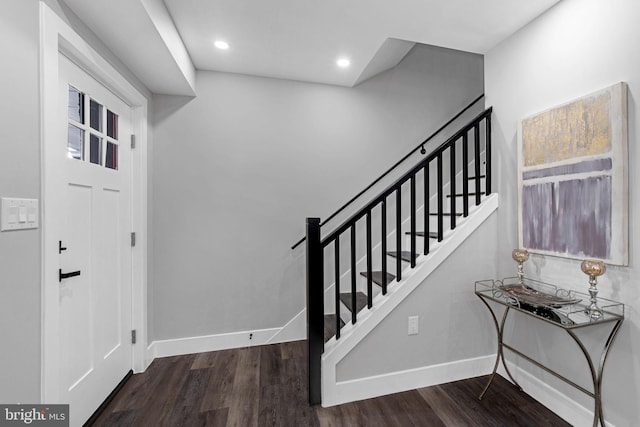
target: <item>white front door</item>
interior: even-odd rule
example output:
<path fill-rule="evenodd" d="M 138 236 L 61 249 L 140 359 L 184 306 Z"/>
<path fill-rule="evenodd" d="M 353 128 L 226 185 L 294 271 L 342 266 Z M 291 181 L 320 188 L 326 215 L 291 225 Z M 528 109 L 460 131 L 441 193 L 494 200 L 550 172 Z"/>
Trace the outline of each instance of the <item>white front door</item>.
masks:
<path fill-rule="evenodd" d="M 132 115 L 130 107 L 64 56 L 59 54 L 59 129 L 51 155 L 46 159 L 56 178 L 45 183 L 60 200 L 52 208 L 53 227 L 59 232 L 58 311 L 58 365 L 59 401 L 70 404 L 71 425 L 82 425 L 132 367 L 131 321 L 131 163 L 129 142 Z"/>

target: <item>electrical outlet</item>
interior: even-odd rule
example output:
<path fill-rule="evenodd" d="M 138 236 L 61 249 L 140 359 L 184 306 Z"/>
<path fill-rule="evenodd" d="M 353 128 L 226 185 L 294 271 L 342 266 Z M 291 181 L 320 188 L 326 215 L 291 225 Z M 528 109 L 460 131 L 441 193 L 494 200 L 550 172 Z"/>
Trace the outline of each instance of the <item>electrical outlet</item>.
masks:
<path fill-rule="evenodd" d="M 417 335 L 419 332 L 419 316 L 410 316 L 408 319 L 408 335 Z"/>

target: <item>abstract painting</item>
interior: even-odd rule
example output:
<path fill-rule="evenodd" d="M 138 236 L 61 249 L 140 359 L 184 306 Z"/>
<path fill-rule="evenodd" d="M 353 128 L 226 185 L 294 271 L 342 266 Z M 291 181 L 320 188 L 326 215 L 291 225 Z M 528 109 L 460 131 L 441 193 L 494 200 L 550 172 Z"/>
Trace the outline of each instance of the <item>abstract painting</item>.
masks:
<path fill-rule="evenodd" d="M 519 123 L 518 135 L 519 227 L 519 245 L 531 252 L 577 259 L 594 258 L 616 265 L 628 265 L 628 200 L 627 155 L 627 85 L 621 82 L 605 89 L 523 119 Z"/>

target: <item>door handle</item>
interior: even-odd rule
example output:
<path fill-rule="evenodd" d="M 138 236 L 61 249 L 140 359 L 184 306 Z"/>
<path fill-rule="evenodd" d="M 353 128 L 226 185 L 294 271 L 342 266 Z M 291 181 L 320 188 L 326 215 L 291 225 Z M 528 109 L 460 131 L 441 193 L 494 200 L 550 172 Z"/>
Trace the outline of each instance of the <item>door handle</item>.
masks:
<path fill-rule="evenodd" d="M 82 273 L 81 272 L 80 270 L 72 272 L 66 273 L 62 273 L 62 271 L 63 270 L 59 269 L 59 282 L 62 282 L 63 279 L 71 278 L 72 277 L 78 276 Z"/>

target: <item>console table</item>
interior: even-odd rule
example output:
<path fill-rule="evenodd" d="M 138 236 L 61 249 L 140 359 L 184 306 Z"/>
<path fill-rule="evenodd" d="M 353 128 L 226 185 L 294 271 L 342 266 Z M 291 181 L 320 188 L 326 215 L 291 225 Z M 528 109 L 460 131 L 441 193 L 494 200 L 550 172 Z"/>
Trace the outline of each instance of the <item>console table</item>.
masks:
<path fill-rule="evenodd" d="M 586 311 L 590 296 L 586 293 L 564 290 L 553 285 L 526 278 L 513 277 L 500 280 L 484 280 L 475 283 L 475 293 L 488 308 L 492 316 L 497 334 L 498 346 L 495 364 L 488 382 L 479 397 L 483 398 L 494 378 L 501 360 L 510 380 L 522 391 L 522 388 L 513 377 L 505 361 L 504 350 L 509 350 L 575 388 L 594 398 L 594 415 L 593 426 L 605 425 L 602 407 L 602 392 L 601 387 L 604 367 L 610 349 L 624 319 L 624 304 L 598 297 L 598 302 L 603 314 L 599 319 L 592 319 Z M 503 335 L 505 324 L 510 311 L 518 311 L 536 320 L 541 321 L 562 329 L 574 340 L 584 355 L 589 368 L 593 385 L 592 391 L 585 388 L 547 367 L 504 342 Z M 581 340 L 575 333 L 576 329 L 594 326 L 599 324 L 608 324 L 612 329 L 603 347 L 598 365 L 595 364 Z M 488 300 L 505 307 L 500 323 Z"/>

